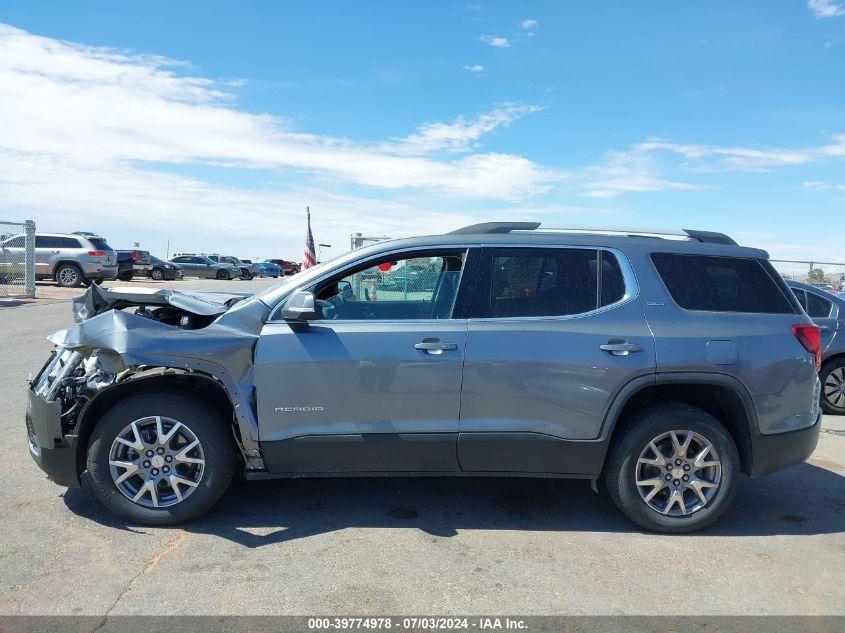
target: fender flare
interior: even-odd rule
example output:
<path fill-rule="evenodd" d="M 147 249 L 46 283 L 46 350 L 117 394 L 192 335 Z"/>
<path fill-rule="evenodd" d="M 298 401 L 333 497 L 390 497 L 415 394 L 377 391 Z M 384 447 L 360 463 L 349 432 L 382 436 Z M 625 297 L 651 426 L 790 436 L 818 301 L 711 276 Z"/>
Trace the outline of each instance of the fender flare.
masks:
<path fill-rule="evenodd" d="M 616 394 L 608 407 L 603 420 L 600 432 L 599 439 L 609 441 L 624 408 L 631 399 L 639 392 L 646 388 L 653 386 L 677 384 L 710 384 L 728 388 L 740 398 L 748 420 L 749 420 L 748 437 L 759 432 L 757 413 L 752 397 L 748 389 L 739 379 L 727 374 L 711 372 L 657 372 L 659 373 L 636 377 L 624 385 Z"/>

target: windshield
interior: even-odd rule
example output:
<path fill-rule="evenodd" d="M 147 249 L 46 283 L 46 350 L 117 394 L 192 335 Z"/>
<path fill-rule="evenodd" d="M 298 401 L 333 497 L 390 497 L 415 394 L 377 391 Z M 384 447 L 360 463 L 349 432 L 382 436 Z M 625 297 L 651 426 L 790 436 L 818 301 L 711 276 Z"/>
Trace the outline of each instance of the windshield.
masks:
<path fill-rule="evenodd" d="M 361 249 L 348 252 L 304 270 L 273 285 L 253 295 L 256 299 L 271 303 L 278 299 L 290 289 L 307 286 L 309 282 L 317 278 L 327 270 L 355 261 L 361 257 L 367 255 L 372 246 L 367 249 Z"/>

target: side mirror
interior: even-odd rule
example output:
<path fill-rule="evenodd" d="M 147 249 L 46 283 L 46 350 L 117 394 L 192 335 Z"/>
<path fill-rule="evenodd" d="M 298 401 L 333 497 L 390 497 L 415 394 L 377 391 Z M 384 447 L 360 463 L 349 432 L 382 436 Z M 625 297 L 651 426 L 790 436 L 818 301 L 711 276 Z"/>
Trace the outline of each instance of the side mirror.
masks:
<path fill-rule="evenodd" d="M 281 316 L 284 320 L 299 321 L 304 321 L 316 319 L 317 315 L 315 304 L 315 297 L 313 293 L 309 291 L 301 290 L 293 293 L 288 299 L 281 312 Z"/>
<path fill-rule="evenodd" d="M 339 295 L 345 299 L 348 299 L 353 297 L 352 285 L 350 281 L 342 280 L 337 283 L 337 290 Z"/>

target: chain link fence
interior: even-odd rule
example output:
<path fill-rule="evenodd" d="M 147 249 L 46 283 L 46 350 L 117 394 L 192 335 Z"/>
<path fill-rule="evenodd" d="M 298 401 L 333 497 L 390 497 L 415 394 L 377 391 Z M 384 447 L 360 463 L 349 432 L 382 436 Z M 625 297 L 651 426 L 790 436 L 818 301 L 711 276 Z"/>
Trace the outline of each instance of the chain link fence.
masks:
<path fill-rule="evenodd" d="M 21 297 L 35 297 L 35 259 L 34 255 L 35 237 L 35 223 L 31 219 L 24 222 L 11 222 L 0 220 L 0 298 Z"/>
<path fill-rule="evenodd" d="M 771 264 L 785 279 L 798 281 L 815 285 L 831 292 L 842 292 L 845 285 L 845 263 L 779 260 L 771 260 Z"/>

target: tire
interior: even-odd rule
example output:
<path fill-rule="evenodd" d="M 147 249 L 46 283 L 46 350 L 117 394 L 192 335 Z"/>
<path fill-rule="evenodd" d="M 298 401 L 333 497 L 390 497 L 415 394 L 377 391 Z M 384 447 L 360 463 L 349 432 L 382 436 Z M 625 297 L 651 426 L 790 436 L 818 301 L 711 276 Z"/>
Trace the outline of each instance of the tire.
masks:
<path fill-rule="evenodd" d="M 614 435 L 616 439 L 610 449 L 603 476 L 607 492 L 620 510 L 637 525 L 655 532 L 674 534 L 687 533 L 703 529 L 719 518 L 727 509 L 736 493 L 740 467 L 739 457 L 734 441 L 721 423 L 706 412 L 691 406 L 679 403 L 666 403 L 648 407 L 631 415 Z M 672 465 L 674 470 L 668 471 L 665 464 L 658 466 L 639 461 L 641 456 L 649 462 L 659 463 L 659 458 L 649 448 L 649 443 L 662 437 L 656 446 L 665 450 L 663 457 L 670 457 L 671 431 L 683 431 L 675 435 L 682 444 L 686 437 L 686 433 L 691 431 L 690 461 L 703 445 L 699 437 L 711 445 L 711 449 L 701 461 L 705 463 L 716 462 L 711 457 L 714 450 L 721 467 L 695 468 L 695 464 Z M 689 481 L 716 482 L 718 486 L 699 489 L 700 493 L 708 497 L 703 503 L 695 491 L 682 481 L 683 476 L 690 477 Z M 680 484 L 681 503 L 669 501 L 675 484 Z M 637 476 L 643 481 L 659 481 L 660 489 L 655 491 L 658 486 L 636 486 Z M 645 495 L 655 493 L 650 503 L 645 500 Z M 689 474 L 685 474 L 684 466 L 690 466 Z M 666 476 L 675 477 L 667 482 Z"/>
<path fill-rule="evenodd" d="M 831 415 L 845 415 L 845 391 L 841 391 L 845 386 L 845 358 L 838 358 L 827 362 L 822 367 L 820 373 L 820 379 L 822 386 L 822 391 L 820 403 L 824 413 Z"/>
<path fill-rule="evenodd" d="M 236 458 L 231 431 L 224 417 L 206 404 L 175 394 L 151 392 L 138 394 L 122 400 L 106 412 L 93 431 L 87 450 L 87 466 L 94 491 L 106 508 L 133 523 L 158 526 L 175 525 L 194 519 L 209 510 L 227 490 L 234 474 Z M 179 475 L 181 481 L 196 479 L 191 485 L 175 483 L 176 494 L 167 482 L 163 470 L 171 466 L 143 460 L 147 455 L 143 449 L 139 452 L 115 441 L 118 436 L 133 437 L 132 424 L 142 433 L 147 432 L 145 442 L 151 449 L 162 445 L 155 440 L 157 433 L 150 435 L 156 424 L 154 416 L 161 416 L 165 425 L 178 421 L 183 425 L 176 439 L 165 445 L 175 453 L 167 452 L 159 461 L 171 456 L 172 474 Z M 132 456 L 118 455 L 113 463 L 149 464 L 148 468 L 159 466 L 162 481 L 156 484 L 156 502 L 160 502 L 160 507 L 155 507 L 151 493 L 147 490 L 137 503 L 127 496 L 137 488 L 144 488 L 154 470 L 129 477 L 122 485 L 131 490 L 127 493 L 119 488 L 117 480 L 129 470 L 109 465 L 114 451 L 130 451 Z M 192 437 L 200 443 L 192 450 L 194 462 L 186 465 L 176 452 L 191 442 Z M 185 444 L 172 448 L 183 432 L 186 436 Z M 197 456 L 205 460 L 202 468 L 197 462 Z M 193 469 L 190 475 L 186 469 Z"/>
<path fill-rule="evenodd" d="M 124 272 L 119 274 L 118 279 L 122 281 L 127 281 L 127 282 L 132 280 L 135 274 L 131 271 L 127 271 L 129 272 Z"/>
<path fill-rule="evenodd" d="M 227 280 L 231 279 L 231 275 L 230 274 L 227 270 L 223 269 L 220 269 L 216 274 L 216 278 L 219 280 Z"/>
<path fill-rule="evenodd" d="M 81 270 L 76 264 L 68 263 L 62 263 L 57 268 L 55 272 L 54 277 L 58 285 L 62 287 L 78 287 L 83 283 L 84 279 Z"/>
<path fill-rule="evenodd" d="M 164 274 L 162 270 L 158 268 L 153 268 L 150 272 L 150 278 L 156 281 L 162 281 L 164 278 Z"/>

